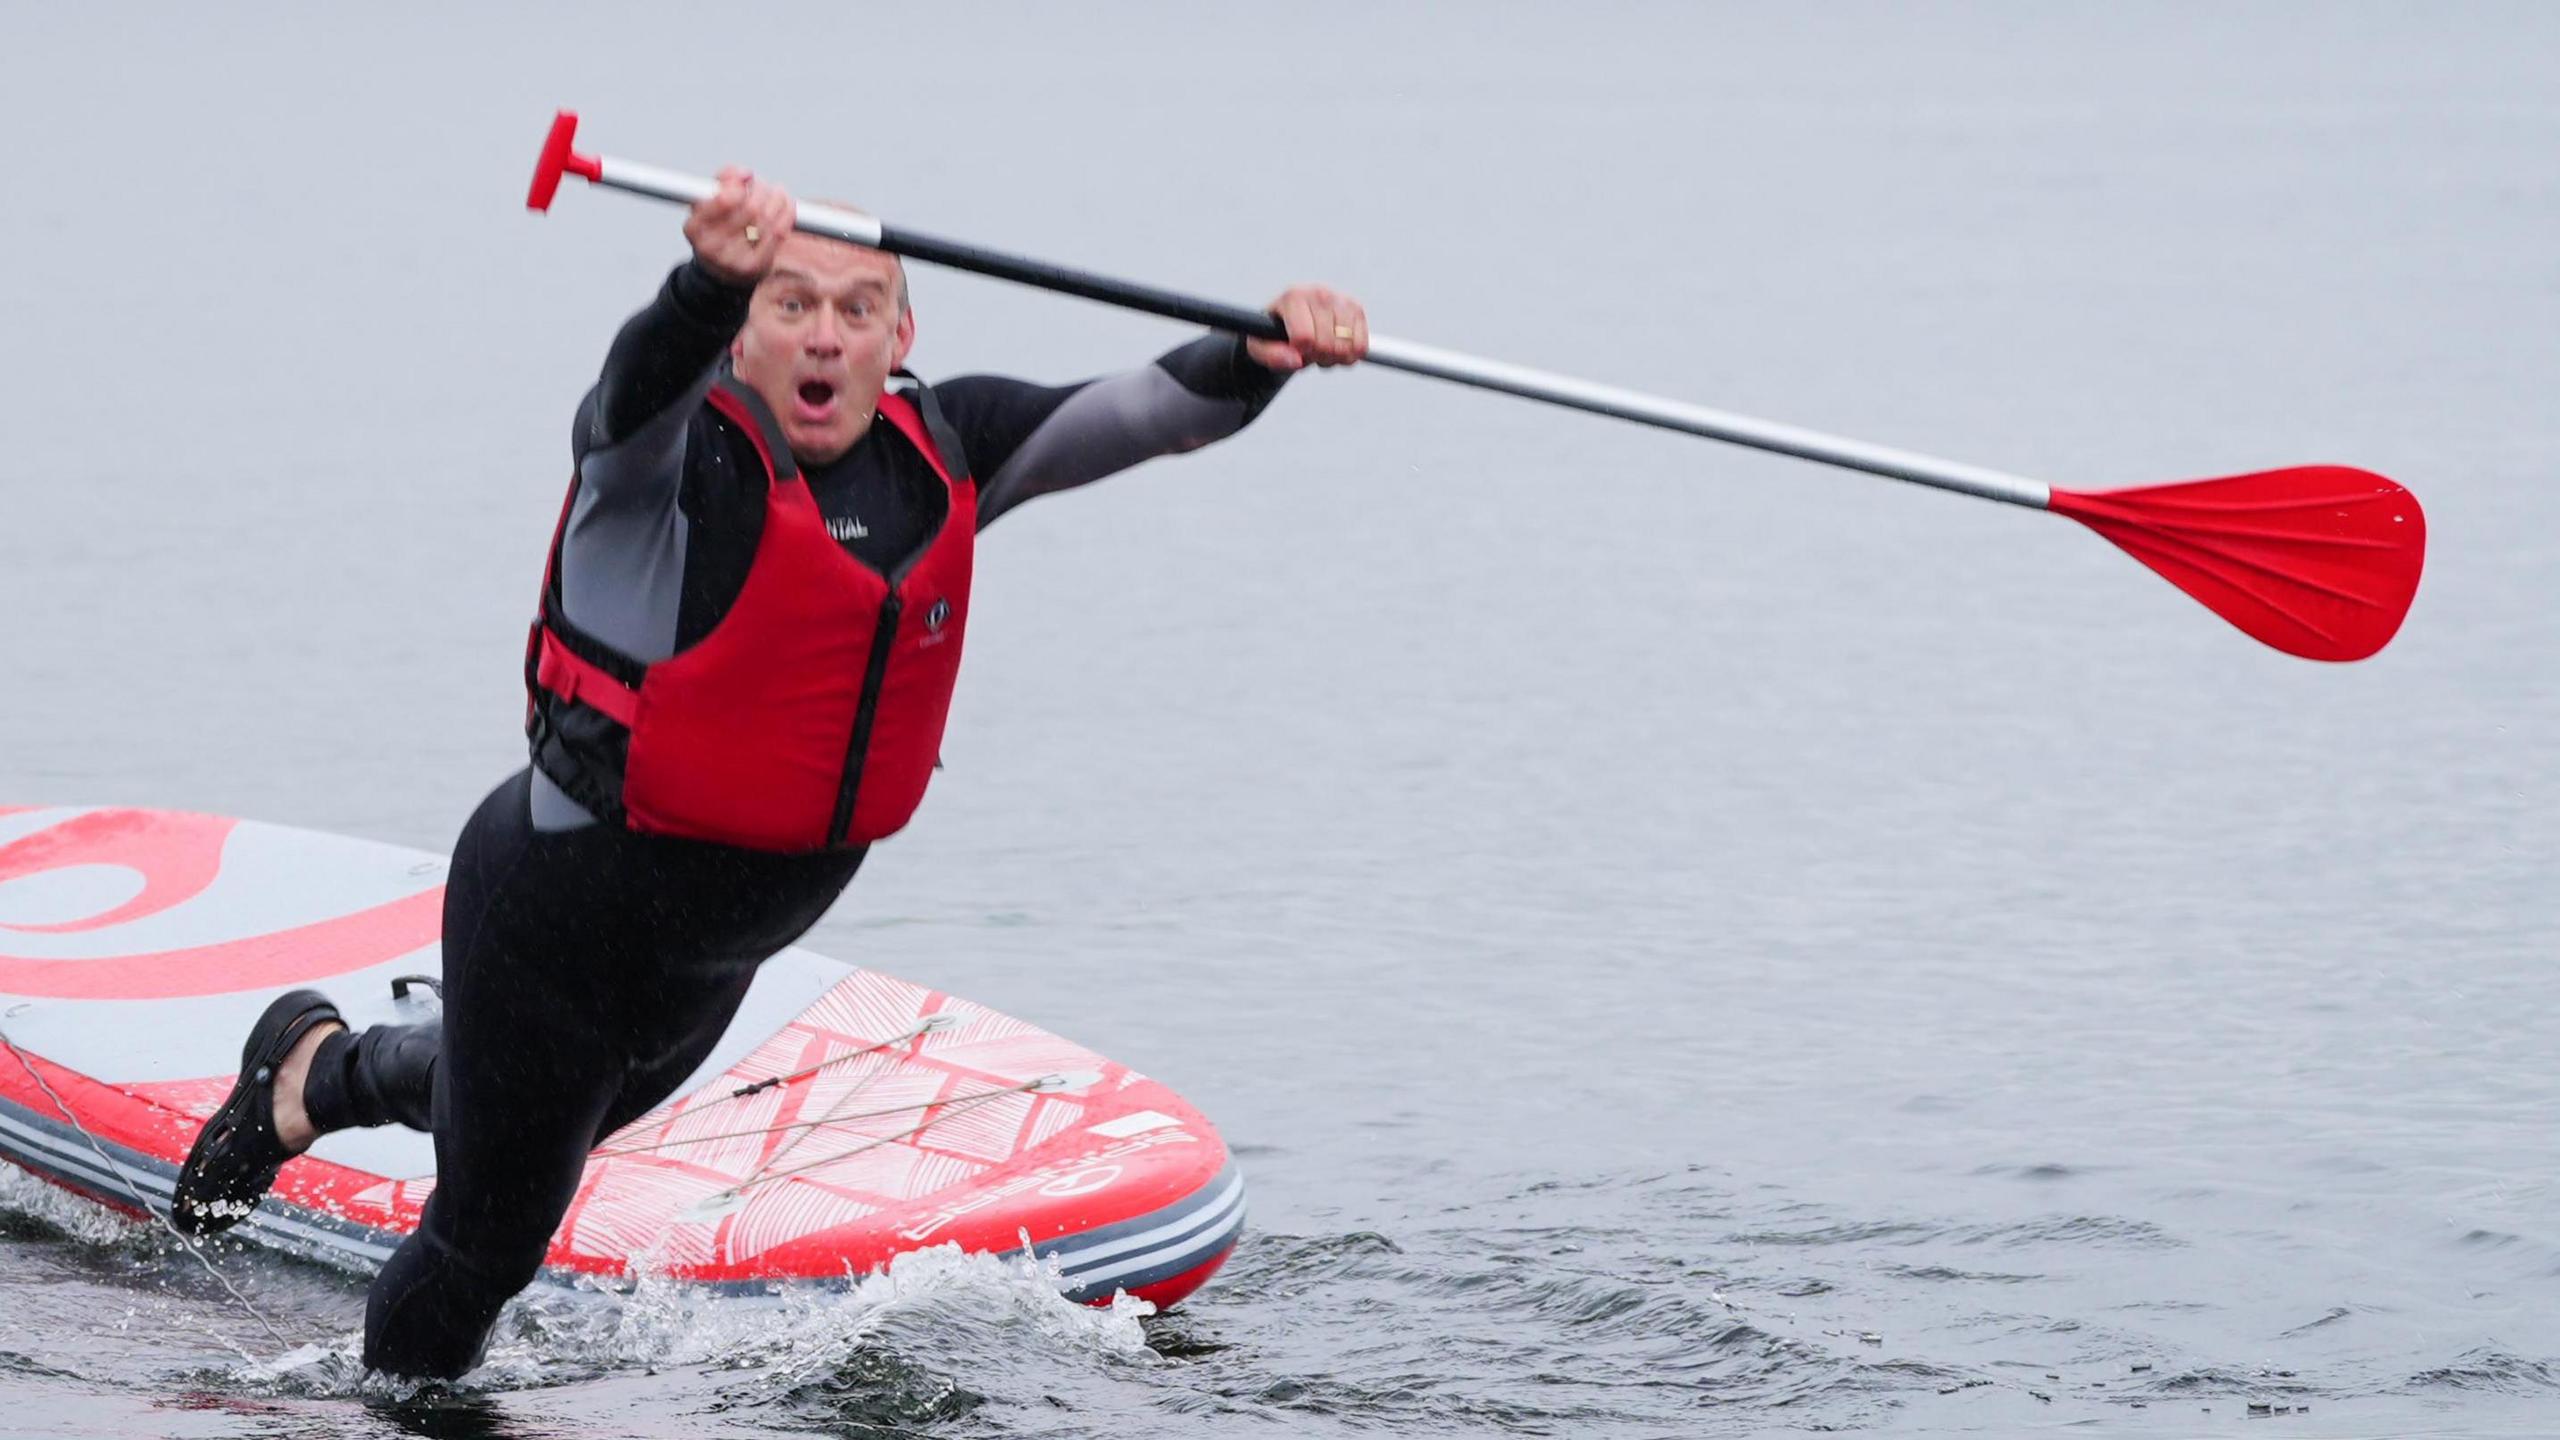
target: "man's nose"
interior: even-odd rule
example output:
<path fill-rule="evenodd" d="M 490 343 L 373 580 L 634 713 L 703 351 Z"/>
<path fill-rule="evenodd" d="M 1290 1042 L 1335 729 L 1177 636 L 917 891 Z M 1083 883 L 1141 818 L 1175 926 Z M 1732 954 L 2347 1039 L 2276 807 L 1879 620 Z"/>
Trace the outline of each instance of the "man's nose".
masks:
<path fill-rule="evenodd" d="M 819 306 L 815 320 L 804 333 L 804 348 L 811 356 L 830 358 L 841 353 L 844 347 L 843 327 L 832 306 Z"/>

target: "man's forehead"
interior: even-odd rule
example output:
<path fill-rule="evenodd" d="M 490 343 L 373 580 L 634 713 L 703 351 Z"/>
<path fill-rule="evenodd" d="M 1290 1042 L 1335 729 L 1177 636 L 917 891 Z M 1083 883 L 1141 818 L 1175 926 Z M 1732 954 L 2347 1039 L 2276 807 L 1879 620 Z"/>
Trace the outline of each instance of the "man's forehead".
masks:
<path fill-rule="evenodd" d="M 775 278 L 788 278 L 823 286 L 851 288 L 864 285 L 893 286 L 900 273 L 900 261 L 887 253 L 825 238 L 795 234 L 785 241 L 771 275 Z"/>

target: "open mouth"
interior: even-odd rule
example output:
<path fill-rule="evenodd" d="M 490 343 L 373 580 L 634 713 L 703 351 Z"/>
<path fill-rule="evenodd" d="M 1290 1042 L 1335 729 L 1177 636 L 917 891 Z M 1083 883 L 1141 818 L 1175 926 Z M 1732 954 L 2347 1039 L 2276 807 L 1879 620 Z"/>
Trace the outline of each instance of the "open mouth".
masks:
<path fill-rule="evenodd" d="M 794 391 L 796 417 L 804 422 L 822 421 L 832 414 L 835 408 L 838 394 L 836 387 L 830 382 L 812 379 L 800 382 Z"/>

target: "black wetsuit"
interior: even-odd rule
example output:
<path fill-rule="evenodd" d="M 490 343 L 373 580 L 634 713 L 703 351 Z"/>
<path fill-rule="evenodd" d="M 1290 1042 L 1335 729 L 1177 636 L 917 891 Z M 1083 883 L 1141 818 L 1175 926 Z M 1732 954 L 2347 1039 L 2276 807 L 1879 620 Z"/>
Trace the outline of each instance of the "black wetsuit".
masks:
<path fill-rule="evenodd" d="M 434 1131 L 438 1170 L 420 1227 L 391 1258 L 370 1291 L 363 1359 L 373 1369 L 448 1378 L 475 1365 L 502 1304 L 533 1279 L 597 1140 L 663 1101 L 708 1055 L 739 1006 L 756 966 L 813 926 L 856 872 L 863 850 L 787 855 L 639 834 L 596 822 L 538 772 L 520 772 L 494 789 L 463 828 L 449 872 L 443 912 L 443 1014 L 438 1022 L 331 1035 L 317 1051 L 304 1098 L 321 1130 L 396 1123 Z M 574 622 L 638 659 L 660 659 L 707 633 L 743 583 L 761 517 L 763 477 L 741 474 L 727 447 L 701 441 L 710 422 L 703 398 L 746 311 L 747 295 L 686 264 L 617 338 L 598 384 L 581 405 L 573 443 L 581 479 L 560 554 L 563 603 Z M 1026 499 L 1219 438 L 1249 422 L 1280 387 L 1232 338 L 1208 336 L 1139 370 L 1062 388 L 972 376 L 934 387 L 977 479 L 980 527 Z M 945 494 L 921 455 L 887 424 L 877 424 L 843 458 L 808 471 L 810 487 L 840 544 L 876 569 L 893 565 L 932 535 Z"/>

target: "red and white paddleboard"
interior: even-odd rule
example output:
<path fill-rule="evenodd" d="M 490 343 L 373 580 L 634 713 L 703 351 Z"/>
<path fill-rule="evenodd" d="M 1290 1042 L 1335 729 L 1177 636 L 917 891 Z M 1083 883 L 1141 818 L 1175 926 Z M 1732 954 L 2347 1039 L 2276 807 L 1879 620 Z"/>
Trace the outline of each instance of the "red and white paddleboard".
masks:
<path fill-rule="evenodd" d="M 905 1251 L 952 1243 L 970 1251 L 1054 1256 L 1070 1299 L 1103 1302 L 1120 1289 L 1165 1307 L 1199 1287 L 1230 1254 L 1244 1223 L 1243 1184 L 1214 1128 L 1166 1086 L 1025 1023 L 929 988 L 792 948 L 766 963 L 720 1045 L 670 1102 L 601 1143 L 546 1259 L 555 1276 L 653 1271 L 728 1288 L 863 1275 Z M 239 1047 L 256 1015 L 284 989 L 321 988 L 355 1026 L 417 1019 L 423 988 L 395 1001 L 395 977 L 436 974 L 445 860 L 398 847 L 219 817 L 144 809 L 0 808 L 0 1157 L 111 1207 L 165 1211 L 174 1179 L 198 1129 L 237 1078 Z M 332 1134 L 285 1168 L 272 1195 L 232 1233 L 302 1253 L 377 1266 L 416 1223 L 435 1178 L 431 1137 L 387 1126 Z"/>

